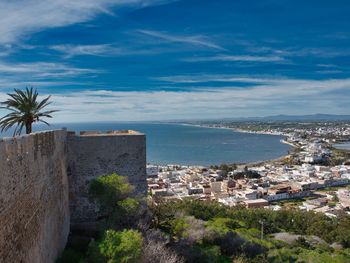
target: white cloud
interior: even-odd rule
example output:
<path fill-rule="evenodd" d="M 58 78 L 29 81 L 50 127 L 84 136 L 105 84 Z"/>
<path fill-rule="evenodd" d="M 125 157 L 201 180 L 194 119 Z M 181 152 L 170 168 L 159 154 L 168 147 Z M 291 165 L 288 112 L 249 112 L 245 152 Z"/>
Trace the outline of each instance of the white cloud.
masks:
<path fill-rule="evenodd" d="M 90 84 L 88 82 L 84 82 L 64 81 L 43 81 L 45 80 L 40 81 L 40 80 L 36 81 L 28 80 L 28 81 L 13 79 L 1 79 L 0 82 L 0 89 L 19 88 L 29 87 L 42 88 L 54 87 L 75 86 L 79 86 L 83 85 L 86 86 Z"/>
<path fill-rule="evenodd" d="M 61 63 L 43 62 L 21 63 L 5 63 L 0 61 L 0 89 L 21 88 L 28 86 L 41 87 L 55 87 L 89 85 L 97 85 L 97 83 L 92 83 L 88 80 L 96 76 L 96 74 L 103 72 L 102 70 L 83 68 L 75 67 Z M 74 77 L 79 77 L 78 79 L 74 79 Z"/>
<path fill-rule="evenodd" d="M 28 34 L 51 28 L 66 26 L 87 21 L 102 13 L 113 15 L 111 12 L 111 8 L 117 6 L 143 7 L 155 4 L 160 4 L 170 1 L 160 0 L 75 0 L 14 0 L 10 1 L 2 0 L 0 3 L 0 43 L 11 43 Z"/>
<path fill-rule="evenodd" d="M 111 44 L 88 45 L 76 45 L 67 44 L 63 45 L 57 45 L 49 47 L 53 50 L 63 53 L 65 58 L 70 58 L 76 56 L 84 55 L 97 56 L 109 56 L 117 54 L 123 54 L 123 49 L 121 48 L 116 47 Z"/>
<path fill-rule="evenodd" d="M 218 82 L 239 82 L 260 84 L 264 83 L 265 84 L 270 84 L 274 82 L 278 81 L 278 78 L 272 78 L 257 76 L 250 76 L 228 75 L 223 75 L 207 74 L 203 74 L 201 75 L 183 75 L 169 76 L 153 78 L 152 79 L 158 80 L 171 83 L 195 83 Z M 287 78 L 282 78 L 285 79 Z"/>
<path fill-rule="evenodd" d="M 336 65 L 332 64 L 317 64 L 318 67 L 325 68 L 335 68 L 339 69 L 340 67 Z"/>
<path fill-rule="evenodd" d="M 330 75 L 328 74 L 340 74 L 344 72 L 341 70 L 319 70 L 317 71 L 315 72 L 317 73 Z"/>
<path fill-rule="evenodd" d="M 87 45 L 82 45 L 65 44 L 61 45 L 56 45 L 48 47 L 52 50 L 62 53 L 64 58 L 68 59 L 77 56 L 92 56 L 107 57 L 116 56 L 139 55 L 152 55 L 161 53 L 166 51 L 161 49 L 147 48 L 148 49 L 138 47 L 134 48 L 128 47 L 127 46 L 119 47 L 115 44 L 109 44 Z"/>
<path fill-rule="evenodd" d="M 345 57 L 350 56 L 350 49 L 346 48 L 340 49 L 336 48 L 322 47 L 319 47 L 315 48 L 299 48 L 301 49 L 295 48 L 289 48 L 281 51 L 282 54 L 287 57 L 295 57 L 293 56 L 302 57 L 310 57 L 310 56 L 322 58 L 326 58 Z"/>
<path fill-rule="evenodd" d="M 224 50 L 226 49 L 218 45 L 207 39 L 207 37 L 200 35 L 187 36 L 173 35 L 167 34 L 167 33 L 148 30 L 137 30 L 137 32 L 141 33 L 148 36 L 164 40 L 170 42 L 174 42 L 188 44 L 196 46 L 199 46 L 214 49 L 220 50 Z"/>
<path fill-rule="evenodd" d="M 53 94 L 54 103 L 52 107 L 61 110 L 55 116 L 54 122 L 81 121 L 120 121 L 203 118 L 258 116 L 281 114 L 310 114 L 324 112 L 336 114 L 346 114 L 350 110 L 348 105 L 349 95 L 348 88 L 350 84 L 350 79 L 309 80 L 261 78 L 265 81 L 260 83 L 259 79 L 246 79 L 252 83 L 249 88 L 228 87 L 224 88 L 216 87 L 208 87 L 199 92 L 152 91 L 154 92 L 140 91 L 129 92 L 125 91 L 89 90 L 76 92 Z M 7 96 L 0 92 L 0 101 Z M 336 91 L 343 91 L 338 96 Z"/>
<path fill-rule="evenodd" d="M 263 56 L 243 55 L 216 55 L 218 56 L 202 57 L 196 57 L 188 58 L 184 59 L 184 61 L 189 62 L 202 62 L 221 61 L 227 61 L 248 62 L 287 62 L 285 61 L 287 60 L 280 56 Z"/>
<path fill-rule="evenodd" d="M 69 77 L 81 75 L 100 73 L 100 70 L 83 68 L 74 67 L 61 63 L 42 62 L 22 63 L 5 63 L 0 61 L 0 74 L 3 74 L 15 76 L 22 77 L 26 74 L 30 75 L 32 79 L 44 78 L 53 77 Z"/>

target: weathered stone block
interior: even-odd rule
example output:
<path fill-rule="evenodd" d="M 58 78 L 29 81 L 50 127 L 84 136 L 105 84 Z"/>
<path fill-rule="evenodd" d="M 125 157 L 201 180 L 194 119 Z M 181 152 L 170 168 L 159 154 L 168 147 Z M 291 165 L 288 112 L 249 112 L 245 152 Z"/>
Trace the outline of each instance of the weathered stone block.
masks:
<path fill-rule="evenodd" d="M 111 131 L 107 134 L 92 132 L 86 132 L 79 136 L 74 133 L 63 130 L 36 133 L 13 138 L 0 139 L 0 262 L 45 263 L 53 263 L 65 246 L 70 228 L 70 218 L 72 223 L 88 223 L 96 219 L 99 208 L 88 200 L 88 186 L 90 181 L 97 176 L 110 174 L 116 172 L 121 175 L 128 176 L 130 183 L 135 185 L 139 193 L 145 194 L 147 189 L 146 176 L 146 148 L 144 135 L 133 131 Z"/>

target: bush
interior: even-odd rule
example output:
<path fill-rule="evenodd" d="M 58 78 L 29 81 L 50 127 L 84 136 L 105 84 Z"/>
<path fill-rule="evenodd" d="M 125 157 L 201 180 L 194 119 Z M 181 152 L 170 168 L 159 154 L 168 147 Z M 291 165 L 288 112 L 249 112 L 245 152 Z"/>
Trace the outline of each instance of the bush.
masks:
<path fill-rule="evenodd" d="M 311 249 L 313 248 L 309 241 L 308 241 L 303 237 L 301 236 L 297 238 L 294 243 L 294 246 L 303 248 L 307 249 Z"/>
<path fill-rule="evenodd" d="M 136 226 L 137 220 L 141 217 L 140 213 L 144 211 L 141 209 L 140 203 L 137 199 L 128 197 L 134 189 L 127 181 L 126 177 L 117 175 L 115 173 L 108 176 L 101 176 L 95 179 L 91 182 L 89 192 L 90 198 L 97 200 L 101 208 L 101 216 L 107 220 L 102 224 L 102 229 L 107 229 L 111 228 L 116 229 L 130 228 Z"/>
<path fill-rule="evenodd" d="M 115 206 L 110 219 L 112 226 L 119 227 L 125 227 L 130 228 L 128 227 L 133 227 L 137 221 L 140 217 L 140 212 L 142 211 L 140 208 L 140 203 L 137 199 L 133 198 L 127 198 L 125 199 L 117 202 L 116 206 Z"/>
<path fill-rule="evenodd" d="M 122 200 L 126 198 L 133 190 L 132 186 L 127 182 L 127 178 L 123 176 L 120 176 L 115 173 L 111 175 L 105 176 L 100 176 L 93 180 L 91 182 L 89 190 L 89 195 L 98 201 L 102 207 L 102 208 L 107 209 L 111 207 L 114 207 L 117 202 Z"/>
<path fill-rule="evenodd" d="M 228 232 L 226 235 L 218 239 L 216 243 L 221 246 L 222 253 L 228 256 L 236 256 L 242 254 L 242 246 L 246 241 L 246 240 L 234 232 Z"/>
<path fill-rule="evenodd" d="M 139 262 L 142 256 L 142 252 L 143 240 L 142 235 L 138 231 L 132 230 L 117 231 L 111 230 L 107 230 L 102 240 L 94 244 L 90 247 L 88 259 L 89 262 L 97 262 L 120 263 L 133 263 Z"/>
<path fill-rule="evenodd" d="M 228 218 L 222 218 L 218 217 L 220 218 L 215 218 L 208 221 L 206 225 L 206 227 L 210 230 L 211 230 L 216 234 L 220 236 L 223 236 L 229 232 L 241 227 L 240 223 L 235 220 Z"/>
<path fill-rule="evenodd" d="M 142 263 L 183 263 L 185 262 L 183 258 L 179 256 L 173 251 L 165 246 L 166 245 L 162 242 L 156 241 L 151 239 L 146 241 L 146 243 L 143 249 L 144 253 L 143 256 Z"/>

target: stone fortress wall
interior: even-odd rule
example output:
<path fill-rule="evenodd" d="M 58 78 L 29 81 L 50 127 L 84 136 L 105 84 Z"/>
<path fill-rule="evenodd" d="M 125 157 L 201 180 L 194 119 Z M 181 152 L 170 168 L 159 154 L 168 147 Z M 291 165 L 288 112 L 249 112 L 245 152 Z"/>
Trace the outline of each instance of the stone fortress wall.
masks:
<path fill-rule="evenodd" d="M 128 176 L 128 181 L 135 187 L 136 192 L 146 194 L 147 190 L 146 171 L 146 158 L 145 135 L 133 131 L 121 131 L 117 132 L 110 132 L 106 134 L 102 134 L 94 132 L 83 133 L 79 136 L 68 136 L 68 174 L 70 187 L 71 224 L 78 224 L 94 221 L 97 217 L 97 208 L 95 204 L 89 201 L 88 194 L 89 182 L 94 178 L 101 175 L 108 175 L 114 172 L 120 175 Z"/>
<path fill-rule="evenodd" d="M 0 141 L 0 262 L 21 262 L 25 263 L 54 262 L 59 252 L 64 248 L 69 231 L 69 216 L 68 185 L 66 170 L 66 131 L 61 131 L 39 133 L 28 136 L 4 139 Z"/>
<path fill-rule="evenodd" d="M 54 261 L 65 246 L 69 233 L 71 220 L 78 222 L 94 220 L 96 209 L 87 199 L 88 182 L 96 176 L 109 174 L 113 172 L 128 176 L 131 183 L 135 185 L 138 190 L 144 193 L 146 188 L 146 170 L 145 135 L 133 131 L 111 132 L 104 134 L 83 132 L 80 137 L 64 130 L 56 130 L 25 135 L 20 137 L 0 139 L 0 262 L 45 263 L 50 263 Z"/>

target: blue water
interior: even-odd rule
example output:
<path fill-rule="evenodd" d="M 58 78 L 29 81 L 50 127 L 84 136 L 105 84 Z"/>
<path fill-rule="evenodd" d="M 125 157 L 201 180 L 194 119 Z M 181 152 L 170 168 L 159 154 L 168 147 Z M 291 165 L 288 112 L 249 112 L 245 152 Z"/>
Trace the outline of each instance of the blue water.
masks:
<path fill-rule="evenodd" d="M 334 147 L 341 150 L 346 150 L 350 151 L 350 142 L 343 142 L 345 143 L 334 144 L 333 147 Z"/>
<path fill-rule="evenodd" d="M 147 162 L 154 164 L 171 164 L 194 165 L 208 165 L 226 163 L 236 163 L 260 161 L 277 158 L 287 153 L 291 146 L 280 143 L 281 136 L 251 134 L 235 132 L 231 130 L 215 128 L 207 128 L 174 124 L 136 123 L 79 123 L 71 124 L 54 124 L 48 128 L 44 126 L 34 126 L 34 130 L 51 129 L 66 127 L 70 130 L 80 131 L 83 130 L 102 130 L 100 131 L 127 129 L 136 130 L 146 134 L 147 142 Z"/>

